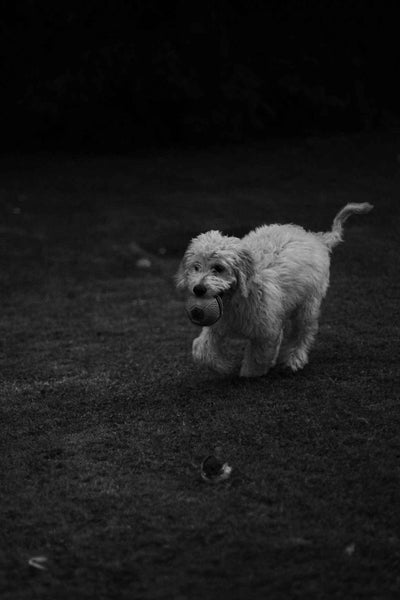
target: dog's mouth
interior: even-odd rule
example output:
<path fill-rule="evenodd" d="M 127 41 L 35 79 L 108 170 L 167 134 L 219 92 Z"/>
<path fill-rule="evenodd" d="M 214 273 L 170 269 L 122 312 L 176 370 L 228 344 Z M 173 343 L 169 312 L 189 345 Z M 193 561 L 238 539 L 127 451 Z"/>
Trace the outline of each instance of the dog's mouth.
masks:
<path fill-rule="evenodd" d="M 193 296 L 200 301 L 207 300 L 217 299 L 217 301 L 222 300 L 225 295 L 229 293 L 230 289 L 226 290 L 222 290 L 217 292 L 207 291 L 204 295 L 200 295 L 196 294 L 193 290 Z"/>

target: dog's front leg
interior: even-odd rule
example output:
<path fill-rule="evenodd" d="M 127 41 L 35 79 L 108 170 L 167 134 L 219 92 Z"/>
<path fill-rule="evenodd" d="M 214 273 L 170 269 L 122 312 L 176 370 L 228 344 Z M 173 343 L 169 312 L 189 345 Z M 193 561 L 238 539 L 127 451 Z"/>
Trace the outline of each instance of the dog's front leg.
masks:
<path fill-rule="evenodd" d="M 204 327 L 200 335 L 193 341 L 192 350 L 193 358 L 195 362 L 206 366 L 222 374 L 228 375 L 233 373 L 238 368 L 237 359 L 236 362 L 232 356 L 231 358 L 223 347 L 223 338 L 215 333 L 211 327 Z"/>
<path fill-rule="evenodd" d="M 282 330 L 277 339 L 253 339 L 249 341 L 246 347 L 241 367 L 240 374 L 241 377 L 256 377 L 264 375 L 275 365 L 278 356 L 283 334 Z"/>

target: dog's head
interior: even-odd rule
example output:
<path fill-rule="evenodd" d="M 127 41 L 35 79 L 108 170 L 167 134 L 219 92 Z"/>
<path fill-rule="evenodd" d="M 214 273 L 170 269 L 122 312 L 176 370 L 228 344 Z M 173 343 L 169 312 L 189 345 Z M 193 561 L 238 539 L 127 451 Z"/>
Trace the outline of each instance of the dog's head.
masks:
<path fill-rule="evenodd" d="M 194 238 L 189 245 L 185 253 L 176 277 L 177 288 L 199 297 L 213 297 L 238 290 L 244 297 L 248 297 L 248 283 L 253 271 L 251 254 L 241 247 L 241 240 L 235 237 L 225 236 L 218 231 L 210 231 Z"/>

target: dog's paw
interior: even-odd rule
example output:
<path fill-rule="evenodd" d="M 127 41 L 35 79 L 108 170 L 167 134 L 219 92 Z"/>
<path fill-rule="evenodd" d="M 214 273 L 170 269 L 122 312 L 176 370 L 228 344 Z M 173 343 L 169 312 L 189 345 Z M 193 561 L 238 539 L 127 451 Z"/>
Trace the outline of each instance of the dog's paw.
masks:
<path fill-rule="evenodd" d="M 265 376 L 268 372 L 270 368 L 266 365 L 260 365 L 250 364 L 244 361 L 241 366 L 239 376 L 243 378 L 251 378 Z"/>
<path fill-rule="evenodd" d="M 288 367 L 291 371 L 295 372 L 299 370 L 303 369 L 308 362 L 308 356 L 306 351 L 300 349 L 290 352 L 287 356 L 283 362 L 284 366 Z"/>

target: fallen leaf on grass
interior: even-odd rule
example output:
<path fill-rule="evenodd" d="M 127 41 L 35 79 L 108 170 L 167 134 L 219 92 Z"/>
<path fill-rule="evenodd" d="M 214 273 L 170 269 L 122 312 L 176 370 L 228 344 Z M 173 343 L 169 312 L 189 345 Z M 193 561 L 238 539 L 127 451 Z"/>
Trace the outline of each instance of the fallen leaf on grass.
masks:
<path fill-rule="evenodd" d="M 43 556 L 34 556 L 36 557 L 31 557 L 28 561 L 29 566 L 41 570 L 45 570 L 47 569 L 46 565 L 47 561 L 47 558 Z"/>

